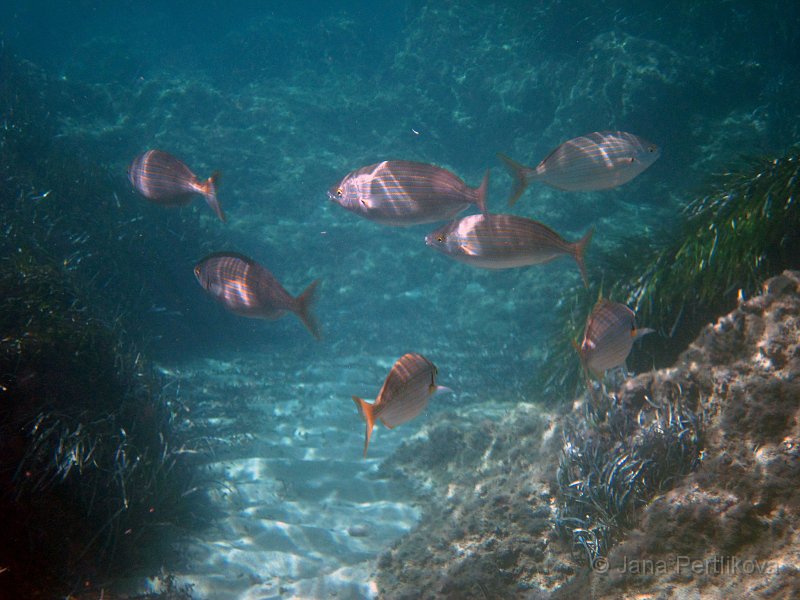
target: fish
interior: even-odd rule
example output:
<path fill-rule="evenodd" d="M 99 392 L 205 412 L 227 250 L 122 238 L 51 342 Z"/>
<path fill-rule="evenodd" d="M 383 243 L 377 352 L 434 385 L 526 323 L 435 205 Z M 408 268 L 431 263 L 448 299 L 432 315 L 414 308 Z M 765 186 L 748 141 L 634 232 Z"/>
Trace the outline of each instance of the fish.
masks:
<path fill-rule="evenodd" d="M 328 191 L 328 198 L 346 209 L 364 218 L 384 225 L 400 227 L 449 220 L 473 204 L 482 212 L 486 213 L 486 197 L 489 173 L 488 169 L 479 188 L 471 188 L 452 172 L 434 165 L 416 162 L 396 160 L 385 161 L 360 168 L 349 173 Z"/>
<path fill-rule="evenodd" d="M 222 304 L 231 312 L 240 316 L 273 320 L 280 318 L 288 312 L 295 313 L 311 334 L 317 339 L 321 338 L 319 326 L 311 310 L 319 281 L 315 280 L 297 297 L 291 296 L 271 272 L 251 258 L 241 254 L 230 252 L 218 252 L 205 257 L 194 268 L 194 274 L 200 285 L 214 298 Z"/>
<path fill-rule="evenodd" d="M 454 259 L 476 267 L 491 269 L 505 269 L 546 263 L 560 256 L 573 256 L 578 266 L 584 283 L 588 288 L 588 280 L 584 259 L 585 250 L 593 235 L 593 228 L 589 229 L 581 239 L 575 242 L 567 242 L 559 234 L 540 222 L 514 215 L 500 214 L 479 214 L 467 216 L 446 225 L 427 235 L 425 241 L 427 245 Z"/>
<path fill-rule="evenodd" d="M 566 141 L 556 148 L 534 168 L 525 166 L 500 153 L 498 157 L 504 162 L 515 182 L 508 203 L 512 207 L 531 181 L 539 181 L 556 188 L 567 191 L 593 191 L 615 188 L 633 179 L 654 163 L 662 155 L 659 146 L 633 134 L 620 131 L 600 131 Z"/>
<path fill-rule="evenodd" d="M 129 180 L 136 191 L 152 202 L 166 206 L 184 206 L 190 203 L 194 194 L 201 194 L 211 208 L 223 223 L 226 219 L 217 197 L 217 187 L 219 180 L 219 173 L 215 172 L 204 182 L 200 181 L 186 164 L 169 153 L 154 149 L 145 152 L 134 158 L 127 171 Z"/>
<path fill-rule="evenodd" d="M 654 332 L 653 328 L 636 328 L 634 311 L 624 304 L 614 302 L 600 298 L 587 318 L 583 339 L 580 345 L 572 341 L 580 357 L 583 367 L 600 380 L 607 370 L 624 365 L 635 341 L 645 335 Z"/>
<path fill-rule="evenodd" d="M 369 403 L 357 396 L 351 396 L 366 424 L 366 430 L 363 456 L 366 458 L 373 428 L 376 419 L 380 420 L 387 428 L 391 429 L 412 419 L 425 409 L 430 397 L 437 392 L 453 392 L 448 388 L 436 384 L 438 369 L 430 360 L 417 353 L 407 353 L 397 360 L 391 369 L 374 403 Z"/>

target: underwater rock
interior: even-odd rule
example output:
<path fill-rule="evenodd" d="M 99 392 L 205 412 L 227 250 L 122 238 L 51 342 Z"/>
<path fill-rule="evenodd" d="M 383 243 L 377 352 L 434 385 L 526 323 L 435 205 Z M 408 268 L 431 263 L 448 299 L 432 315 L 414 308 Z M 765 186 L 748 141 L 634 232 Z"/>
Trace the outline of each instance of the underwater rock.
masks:
<path fill-rule="evenodd" d="M 549 457 L 555 455 L 558 447 L 548 417 L 531 405 L 517 405 L 513 416 L 499 423 L 483 420 L 477 422 L 453 416 L 429 428 L 428 439 L 408 442 L 382 465 L 385 470 L 399 470 L 408 478 L 417 480 L 427 496 L 426 511 L 418 527 L 379 557 L 377 579 L 382 598 L 515 598 L 521 590 L 549 589 L 566 581 L 574 569 L 563 569 L 550 550 L 553 512 L 548 481 Z"/>
<path fill-rule="evenodd" d="M 634 423 L 641 408 L 662 397 L 696 412 L 702 421 L 702 451 L 698 467 L 689 474 L 661 478 L 653 495 L 642 499 L 628 516 L 625 536 L 609 545 L 608 554 L 599 553 L 591 569 L 570 540 L 559 536 L 555 523 L 559 484 L 555 477 L 566 427 L 588 415 L 581 401 L 560 417 L 521 405 L 499 423 L 442 422 L 429 428 L 428 437 L 408 442 L 383 464 L 421 482 L 428 497 L 422 524 L 379 557 L 377 580 L 382 597 L 486 598 L 585 597 L 614 599 L 640 597 L 797 597 L 800 592 L 797 564 L 800 557 L 800 496 L 797 486 L 800 470 L 800 272 L 787 271 L 763 284 L 762 293 L 707 327 L 671 368 L 646 373 L 624 382 L 614 394 L 615 401 Z M 620 425 L 618 421 L 584 425 L 597 436 Z M 425 589 L 428 596 L 413 593 Z"/>
<path fill-rule="evenodd" d="M 652 593 L 697 594 L 710 598 L 753 597 L 798 597 L 800 588 L 796 567 L 800 553 L 797 482 L 800 477 L 800 379 L 800 294 L 800 272 L 787 272 L 766 282 L 763 294 L 743 303 L 730 314 L 709 325 L 681 358 L 675 368 L 644 376 L 646 383 L 688 381 L 707 399 L 706 444 L 701 468 L 643 509 L 639 526 L 608 555 L 609 575 L 593 574 L 595 597 L 619 598 L 625 588 Z M 650 573 L 645 583 L 640 574 L 621 567 L 635 563 L 645 567 L 663 565 L 662 572 Z M 629 382 L 625 387 L 631 391 L 638 383 Z"/>

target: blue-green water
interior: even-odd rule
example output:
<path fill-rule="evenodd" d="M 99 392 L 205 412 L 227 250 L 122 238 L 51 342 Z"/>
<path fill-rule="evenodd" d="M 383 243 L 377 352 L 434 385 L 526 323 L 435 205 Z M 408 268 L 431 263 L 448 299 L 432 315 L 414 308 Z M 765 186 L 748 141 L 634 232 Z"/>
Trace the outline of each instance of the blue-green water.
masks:
<path fill-rule="evenodd" d="M 637 249 L 624 246 L 628 235 L 654 232 L 673 219 L 708 178 L 745 155 L 779 154 L 800 139 L 800 5 L 794 2 L 417 2 L 188 3 L 6 2 L 0 10 L 3 51 L 44 71 L 51 142 L 77 152 L 114 180 L 114 203 L 91 196 L 44 198 L 49 216 L 58 215 L 60 201 L 86 215 L 88 232 L 96 211 L 122 210 L 137 232 L 117 247 L 81 242 L 81 252 L 111 253 L 86 265 L 86 280 L 112 278 L 110 297 L 125 304 L 127 327 L 153 360 L 170 372 L 192 372 L 207 359 L 223 365 L 263 358 L 258 373 L 275 390 L 305 388 L 291 414 L 295 430 L 324 430 L 330 420 L 351 428 L 356 461 L 363 431 L 348 395 L 374 396 L 392 362 L 406 351 L 422 352 L 439 366 L 440 382 L 457 393 L 436 398 L 422 419 L 491 401 L 512 411 L 514 402 L 537 399 L 529 384 L 548 350 L 556 310 L 580 282 L 571 260 L 509 271 L 484 271 L 450 261 L 424 245 L 424 237 L 438 225 L 393 229 L 360 219 L 327 200 L 326 190 L 350 170 L 386 159 L 417 160 L 449 168 L 474 187 L 491 167 L 489 210 L 537 218 L 571 240 L 595 226 L 593 245 L 637 260 Z M 534 183 L 512 210 L 505 205 L 512 183 L 496 157 L 498 151 L 533 166 L 566 139 L 604 129 L 632 131 L 660 145 L 663 156 L 634 181 L 608 192 L 567 193 Z M 191 267 L 205 252 L 240 251 L 265 264 L 295 295 L 316 277 L 322 281 L 316 310 L 324 340 L 316 343 L 293 315 L 276 322 L 250 321 L 226 313 L 197 287 Z M 183 158 L 202 178 L 221 170 L 220 200 L 230 220 L 221 224 L 200 200 L 179 211 L 149 205 L 130 189 L 124 172 L 135 154 L 157 147 Z M 391 433 L 380 431 L 370 450 L 380 460 L 421 426 L 421 418 Z M 593 263 L 591 246 L 586 259 L 591 280 L 614 281 L 615 274 Z M 14 125 L 13 100 L 6 100 L 2 122 Z M 334 442 L 319 438 L 322 456 L 335 456 Z M 68 258 L 75 250 L 62 243 L 51 253 Z M 299 443 L 292 435 L 272 442 L 276 448 Z M 206 375 L 227 378 L 225 369 L 207 366 Z M 54 185 L 49 183 L 27 192 L 36 198 Z M 284 402 L 280 391 L 270 391 L 269 402 Z M 302 478 L 323 477 L 324 468 Z"/>
<path fill-rule="evenodd" d="M 249 349 L 264 342 L 279 352 L 302 348 L 316 359 L 359 352 L 395 354 L 417 348 L 436 356 L 444 374 L 480 370 L 489 390 L 502 396 L 537 365 L 525 356 L 543 352 L 541 332 L 564 290 L 576 282 L 575 268 L 566 259 L 541 268 L 488 273 L 450 262 L 424 246 L 425 225 L 402 231 L 364 222 L 326 201 L 325 190 L 349 170 L 387 158 L 418 160 L 448 167 L 474 186 L 491 166 L 490 210 L 503 211 L 511 182 L 494 155 L 500 151 L 533 165 L 564 140 L 596 130 L 622 128 L 657 142 L 664 149 L 662 158 L 638 179 L 611 192 L 570 194 L 534 184 L 513 212 L 543 221 L 572 240 L 594 224 L 596 245 L 614 246 L 623 234 L 658 226 L 690 198 L 695 186 L 742 154 L 780 152 L 797 139 L 796 12 L 792 2 L 765 8 L 748 3 L 648 5 L 591 3 L 299 3 L 298 8 L 194 3 L 98 5 L 88 3 L 12 3 L 3 9 L 4 44 L 51 75 L 79 86 L 71 106 L 53 106 L 61 115 L 62 132 L 118 177 L 122 189 L 126 165 L 139 151 L 156 146 L 180 156 L 202 176 L 222 171 L 221 202 L 230 216 L 229 226 L 211 222 L 199 204 L 181 217 L 201 221 L 216 249 L 237 249 L 268 265 L 296 294 L 315 276 L 323 279 L 318 310 L 327 343 L 314 347 L 292 319 L 271 325 L 233 319 L 193 290 L 191 272 L 168 264 L 169 277 L 186 277 L 185 295 L 152 300 L 167 311 L 192 311 L 192 323 L 167 320 L 160 326 L 167 340 L 203 322 L 203 353 L 222 351 L 216 333 L 236 329 L 236 345 Z M 193 345 L 171 349 L 170 355 L 197 352 Z M 121 201 L 143 204 L 131 191 Z M 614 278 L 595 269 L 592 278 Z"/>

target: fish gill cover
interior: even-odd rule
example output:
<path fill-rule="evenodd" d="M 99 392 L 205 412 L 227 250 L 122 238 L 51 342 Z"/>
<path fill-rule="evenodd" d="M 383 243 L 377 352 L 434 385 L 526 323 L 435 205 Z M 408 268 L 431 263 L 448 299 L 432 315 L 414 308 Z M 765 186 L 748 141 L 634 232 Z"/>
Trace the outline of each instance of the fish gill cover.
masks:
<path fill-rule="evenodd" d="M 432 401 L 429 417 L 515 410 L 518 402 L 540 401 L 544 387 L 561 403 L 576 390 L 551 384 L 581 367 L 571 346 L 600 290 L 623 303 L 639 289 L 639 325 L 662 330 L 640 342 L 629 364 L 643 370 L 674 357 L 704 323 L 733 306 L 739 282 L 746 294 L 763 278 L 792 263 L 793 192 L 774 192 L 791 181 L 800 110 L 797 4 L 589 2 L 364 2 L 354 1 L 263 7 L 210 2 L 116 7 L 45 2 L 3 4 L 2 147 L 3 248 L 9 275 L 26 272 L 46 290 L 76 290 L 81 299 L 71 308 L 98 318 L 167 368 L 218 357 L 220 376 L 191 368 L 193 389 L 214 396 L 214 408 L 238 427 L 255 427 L 246 398 L 256 378 L 235 372 L 238 357 L 252 357 L 263 385 L 313 391 L 314 411 L 295 409 L 289 392 L 269 397 L 276 407 L 265 429 L 294 418 L 297 430 L 275 452 L 303 455 L 302 435 L 335 435 L 334 424 L 319 415 L 352 415 L 353 454 L 360 456 L 360 425 L 348 397 L 367 390 L 336 388 L 332 380 L 354 388 L 381 377 L 396 358 L 411 350 L 430 356 L 456 394 Z M 629 130 L 659 145 L 663 155 L 636 179 L 613 191 L 566 193 L 533 182 L 513 212 L 545 223 L 570 241 L 596 227 L 585 261 L 593 288 L 583 293 L 576 268 L 567 261 L 494 273 L 451 262 L 425 246 L 426 225 L 399 231 L 361 220 L 327 201 L 326 192 L 344 173 L 383 160 L 410 160 L 439 165 L 476 187 L 490 166 L 489 212 L 504 212 L 512 183 L 495 157 L 498 151 L 532 167 L 566 140 L 602 130 Z M 191 269 L 204 255 L 222 250 L 240 252 L 266 265 L 293 294 L 320 278 L 318 314 L 325 337 L 318 345 L 294 318 L 268 323 L 241 320 L 202 296 Z M 150 205 L 132 191 L 123 174 L 133 157 L 154 147 L 179 155 L 203 180 L 218 168 L 222 173 L 218 193 L 229 222 L 222 224 L 201 202 L 173 211 Z M 725 228 L 742 214 L 771 214 L 782 201 L 787 218 L 747 219 L 748 244 Z M 712 189 L 705 187 L 710 174 L 726 170 L 743 174 Z M 630 439 L 620 439 L 620 452 L 642 462 L 648 458 Z M 575 304 L 573 329 L 564 333 L 562 312 Z M 47 301 L 46 315 L 56 315 L 66 301 Z M 608 521 L 582 516 L 585 531 Z M 740 154 L 771 157 L 740 166 Z M 586 535 L 575 540 L 581 553 L 592 547 Z M 380 457 L 397 445 L 377 444 L 373 452 Z M 716 268 L 717 260 L 743 268 L 742 272 Z M 662 244 L 660 230 L 679 231 Z M 756 270 L 746 266 L 763 254 Z M 413 433 L 409 423 L 396 436 Z M 69 337 L 61 328 L 53 341 Z M 458 445 L 458 428 L 448 438 Z"/>

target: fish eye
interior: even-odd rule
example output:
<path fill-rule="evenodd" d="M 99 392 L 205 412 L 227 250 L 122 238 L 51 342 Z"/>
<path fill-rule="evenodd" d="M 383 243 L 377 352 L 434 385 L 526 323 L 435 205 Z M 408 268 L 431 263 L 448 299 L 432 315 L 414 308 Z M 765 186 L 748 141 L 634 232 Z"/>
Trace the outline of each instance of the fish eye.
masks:
<path fill-rule="evenodd" d="M 439 243 L 443 243 L 445 238 L 443 234 L 439 234 L 436 238 Z"/>
<path fill-rule="evenodd" d="M 342 197 L 343 193 L 343 189 L 340 187 L 341 188 L 337 188 L 336 193 L 337 197 Z"/>
<path fill-rule="evenodd" d="M 653 153 L 656 151 L 656 147 L 653 145 L 652 145 L 647 148 L 648 152 Z"/>

